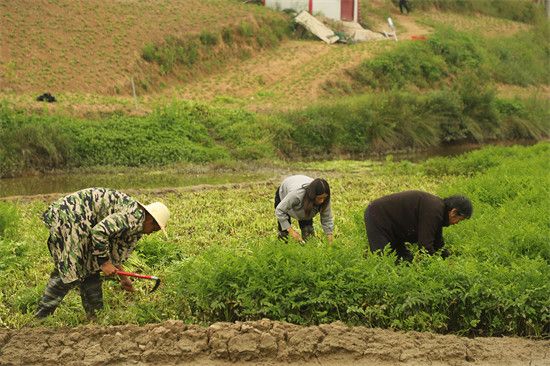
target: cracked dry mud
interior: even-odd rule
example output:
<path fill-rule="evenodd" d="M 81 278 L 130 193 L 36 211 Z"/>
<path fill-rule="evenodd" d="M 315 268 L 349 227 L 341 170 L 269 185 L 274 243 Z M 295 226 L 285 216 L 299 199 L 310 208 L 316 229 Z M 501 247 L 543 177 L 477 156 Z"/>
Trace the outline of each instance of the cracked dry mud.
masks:
<path fill-rule="evenodd" d="M 107 327 L 92 325 L 73 328 L 25 328 L 17 330 L 0 329 L 0 365 L 179 365 L 190 364 L 207 366 L 236 364 L 259 365 L 383 365 L 518 365 L 543 366 L 550 365 L 550 340 L 532 340 L 520 338 L 470 338 L 414 332 L 401 332 L 363 327 L 350 327 L 338 322 L 330 324 L 306 327 L 264 319 L 259 321 L 228 323 L 215 323 L 208 327 L 184 324 L 180 321 L 168 321 L 160 324 L 111 326 Z"/>

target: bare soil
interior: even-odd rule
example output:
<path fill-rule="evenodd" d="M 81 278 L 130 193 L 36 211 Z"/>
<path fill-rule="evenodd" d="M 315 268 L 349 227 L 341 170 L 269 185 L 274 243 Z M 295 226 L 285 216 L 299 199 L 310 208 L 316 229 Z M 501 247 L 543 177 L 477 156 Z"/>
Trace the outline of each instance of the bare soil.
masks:
<path fill-rule="evenodd" d="M 73 328 L 25 328 L 17 330 L 0 329 L 0 365 L 7 365 L 175 365 L 192 364 L 205 365 L 247 364 L 252 365 L 279 365 L 291 363 L 297 365 L 517 365 L 541 366 L 550 364 L 550 340 L 532 340 L 516 338 L 470 338 L 414 332 L 401 332 L 363 327 L 350 327 L 338 322 L 332 324 L 306 327 L 264 319 L 259 321 L 228 323 L 216 323 L 206 327 L 185 324 L 180 321 L 168 321 L 160 324 L 111 326 L 90 325 Z"/>

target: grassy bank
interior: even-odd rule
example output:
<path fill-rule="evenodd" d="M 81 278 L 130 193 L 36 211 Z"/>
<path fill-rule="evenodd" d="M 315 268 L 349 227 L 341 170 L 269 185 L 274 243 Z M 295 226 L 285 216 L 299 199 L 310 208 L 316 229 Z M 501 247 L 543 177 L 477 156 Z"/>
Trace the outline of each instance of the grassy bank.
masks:
<path fill-rule="evenodd" d="M 448 11 L 473 15 L 478 14 L 482 14 L 494 17 L 529 23 L 534 23 L 544 12 L 544 4 L 528 0 L 448 0 L 415 0 L 410 2 L 412 11 L 417 11 L 435 9 L 442 11 Z M 395 6 L 398 6 L 399 0 L 392 0 Z"/>
<path fill-rule="evenodd" d="M 194 103 L 173 103 L 158 108 L 152 113 L 144 117 L 137 117 L 114 115 L 106 119 L 96 120 L 87 120 L 51 115 L 29 115 L 5 107 L 1 110 L 0 135 L 4 143 L 0 148 L 0 176 L 8 176 L 31 170 L 44 171 L 56 168 L 86 167 L 115 165 L 136 166 L 164 165 L 177 162 L 205 162 L 231 160 L 251 160 L 273 155 L 272 147 L 268 140 L 269 136 L 261 136 L 261 126 L 257 121 L 257 117 L 247 112 L 217 109 Z"/>
<path fill-rule="evenodd" d="M 200 61 L 202 66 L 194 64 L 192 69 L 195 74 L 214 70 L 217 63 L 223 64 L 228 59 L 238 60 L 227 55 L 248 54 L 254 49 L 247 44 L 240 48 L 240 36 L 232 31 L 239 29 L 254 31 L 252 35 L 248 34 L 249 41 L 261 43 L 266 47 L 280 35 L 276 26 L 284 18 L 281 14 L 261 6 L 255 6 L 238 1 L 216 0 L 178 0 L 161 3 L 132 0 L 119 2 L 107 2 L 99 0 L 90 0 L 81 4 L 66 0 L 55 1 L 36 0 L 31 8 L 20 2 L 3 2 L 0 17 L 4 31 L 11 36 L 3 38 L 3 51 L 0 56 L 1 88 L 19 93 L 24 91 L 37 95 L 49 90 L 56 95 L 61 91 L 110 95 L 114 94 L 133 95 L 129 78 L 134 78 L 138 88 L 156 89 L 175 81 L 171 71 L 171 77 L 164 77 L 182 57 L 188 64 L 193 60 Z M 223 33 L 238 39 L 231 45 L 224 41 L 214 45 L 214 38 Z M 150 56 L 161 61 L 150 68 L 141 56 Z M 178 77 L 190 76 L 182 72 L 177 72 Z M 230 48 L 234 49 L 232 53 L 226 51 Z"/>
<path fill-rule="evenodd" d="M 453 87 L 421 95 L 409 92 L 391 91 L 374 95 L 343 99 L 339 101 L 310 107 L 300 111 L 266 116 L 243 111 L 212 107 L 204 104 L 189 102 L 175 102 L 158 108 L 148 116 L 140 117 L 115 114 L 105 119 L 87 120 L 64 116 L 30 114 L 15 110 L 4 104 L 0 109 L 0 177 L 16 176 L 31 171 L 47 172 L 53 169 L 87 168 L 97 166 L 159 166 L 176 163 L 224 162 L 283 158 L 292 160 L 335 157 L 344 154 L 365 154 L 403 149 L 422 148 L 448 143 L 525 139 L 539 140 L 548 136 L 550 118 L 547 101 L 537 99 L 523 100 L 498 99 L 492 90 L 466 79 Z"/>
<path fill-rule="evenodd" d="M 310 324 L 340 320 L 353 324 L 400 329 L 428 330 L 444 333 L 487 335 L 541 335 L 549 332 L 550 304 L 548 296 L 550 279 L 550 253 L 548 245 L 548 156 L 550 145 L 544 143 L 532 147 L 488 148 L 451 159 L 437 158 L 421 164 L 352 162 L 299 164 L 294 166 L 296 172 L 321 171 L 331 184 L 336 225 L 335 246 L 328 247 L 322 236 L 303 246 L 294 244 L 283 245 L 275 239 L 276 228 L 272 205 L 274 186 L 262 184 L 228 190 L 213 188 L 201 191 L 175 190 L 160 197 L 173 210 L 169 242 L 157 234 L 143 238 L 128 265 L 129 269 L 158 275 L 164 280 L 160 291 L 149 295 L 143 282 L 135 283 L 140 292 L 125 297 L 111 281 L 105 284 L 106 309 L 97 320 L 103 324 L 149 323 L 171 318 L 195 322 L 268 318 Z M 421 189 L 441 195 L 460 193 L 470 196 L 475 207 L 472 219 L 444 230 L 447 246 L 453 255 L 447 260 L 418 253 L 412 265 L 395 265 L 393 257 L 363 256 L 366 246 L 362 213 L 368 203 L 379 196 L 405 189 Z M 17 327 L 29 322 L 52 266 L 46 245 L 47 232 L 38 219 L 48 203 L 41 201 L 21 201 L 14 206 L 4 203 L 0 216 L 11 220 L 0 241 L 0 265 L 4 275 L 0 280 L 0 321 L 4 326 Z M 47 320 L 46 325 L 75 325 L 85 322 L 77 292 L 73 290 L 52 318 Z M 159 198 L 145 192 L 136 196 L 144 202 Z M 13 219 L 15 206 L 19 218 Z M 316 230 L 322 233 L 317 219 Z"/>
<path fill-rule="evenodd" d="M 408 4 L 412 15 L 432 11 L 453 13 L 466 15 L 472 17 L 480 15 L 488 16 L 499 19 L 504 19 L 532 24 L 544 16 L 545 11 L 543 2 L 538 3 L 528 0 L 409 0 Z M 367 11 L 361 11 L 361 24 L 370 24 L 374 17 L 380 18 L 379 21 L 385 22 L 387 18 L 393 12 L 397 12 L 399 8 L 399 0 L 392 0 L 389 2 L 381 2 L 362 0 L 361 5 L 361 9 Z"/>
<path fill-rule="evenodd" d="M 549 85 L 550 79 L 547 65 L 550 54 L 550 36 L 548 22 L 544 19 L 527 32 L 520 32 L 512 36 L 497 38 L 485 38 L 476 34 L 458 31 L 432 22 L 437 31 L 424 42 L 403 42 L 392 50 L 372 59 L 362 62 L 358 67 L 348 70 L 349 79 L 326 82 L 324 87 L 328 92 L 350 94 L 404 88 L 429 89 L 440 88 L 465 78 L 484 84 L 501 83 L 524 86 L 531 85 Z"/>

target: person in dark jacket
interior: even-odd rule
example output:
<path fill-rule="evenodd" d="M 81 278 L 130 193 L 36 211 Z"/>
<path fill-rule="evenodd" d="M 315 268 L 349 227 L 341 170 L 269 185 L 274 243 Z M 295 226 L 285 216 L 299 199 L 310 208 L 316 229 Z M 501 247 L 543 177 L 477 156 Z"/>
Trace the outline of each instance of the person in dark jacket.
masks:
<path fill-rule="evenodd" d="M 382 250 L 389 244 L 400 260 L 412 261 L 412 254 L 406 247 L 405 242 L 415 243 L 424 248 L 431 255 L 443 248 L 444 242 L 441 228 L 456 224 L 463 220 L 471 217 L 473 210 L 471 202 L 467 197 L 457 195 L 448 197 L 443 199 L 426 192 L 412 190 L 388 195 L 377 199 L 370 203 L 365 211 L 364 220 L 371 253 Z M 448 250 L 442 249 L 442 257 L 448 256 Z"/>

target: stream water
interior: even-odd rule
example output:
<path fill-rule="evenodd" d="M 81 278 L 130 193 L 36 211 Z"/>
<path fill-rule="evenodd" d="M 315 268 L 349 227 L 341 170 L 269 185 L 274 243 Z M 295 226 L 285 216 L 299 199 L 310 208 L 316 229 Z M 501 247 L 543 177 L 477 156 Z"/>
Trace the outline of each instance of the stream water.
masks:
<path fill-rule="evenodd" d="M 77 173 L 49 174 L 14 178 L 0 179 L 0 197 L 36 195 L 40 194 L 73 192 L 83 188 L 96 186 L 113 188 L 122 190 L 127 189 L 140 189 L 190 186 L 204 184 L 214 184 L 237 183 L 266 180 L 272 178 L 276 170 L 263 169 L 238 172 L 234 171 L 227 172 L 223 171 L 219 172 L 209 171 L 202 173 L 176 172 L 168 169 L 165 173 L 157 168 L 150 172 L 141 170 L 121 168 L 120 171 L 105 173 Z M 457 155 L 480 148 L 482 145 L 464 145 L 450 146 L 411 153 L 397 153 L 391 154 L 394 161 L 401 160 L 420 161 L 437 156 L 450 156 Z M 354 160 L 384 160 L 387 155 L 360 157 Z"/>
<path fill-rule="evenodd" d="M 97 174 L 84 173 L 45 175 L 0 179 L 0 197 L 36 195 L 41 194 L 71 192 L 88 187 L 108 187 L 122 190 L 130 188 L 137 189 L 176 187 L 190 186 L 204 184 L 213 184 L 236 183 L 269 179 L 271 175 L 267 172 L 195 173 L 180 173 L 155 171 L 154 173 L 127 173 L 122 167 L 120 173 L 105 173 Z"/>

